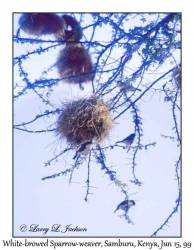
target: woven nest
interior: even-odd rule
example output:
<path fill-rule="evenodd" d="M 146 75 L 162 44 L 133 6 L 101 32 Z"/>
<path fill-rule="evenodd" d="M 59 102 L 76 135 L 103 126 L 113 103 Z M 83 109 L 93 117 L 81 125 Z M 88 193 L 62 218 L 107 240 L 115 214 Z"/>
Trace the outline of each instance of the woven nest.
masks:
<path fill-rule="evenodd" d="M 42 35 L 53 34 L 58 38 L 64 39 L 64 31 L 66 28 L 66 24 L 64 20 L 59 16 L 55 14 L 51 13 L 34 13 L 32 14 L 22 14 L 22 15 L 19 20 L 19 26 L 20 24 L 22 30 L 28 34 L 31 35 L 41 36 Z"/>
<path fill-rule="evenodd" d="M 181 66 L 179 65 L 180 66 L 176 66 L 173 71 L 172 76 L 173 79 L 178 89 L 179 88 L 181 87 Z"/>
<path fill-rule="evenodd" d="M 88 82 L 92 80 L 94 76 L 93 68 L 93 64 L 89 53 L 88 52 L 81 44 L 77 43 L 69 43 L 60 53 L 57 62 L 57 66 L 60 76 L 65 82 L 74 83 L 81 83 Z"/>
<path fill-rule="evenodd" d="M 108 137 L 111 129 L 112 129 L 114 123 L 109 110 L 109 106 L 95 96 L 89 97 L 91 98 L 77 100 L 70 103 L 65 104 L 61 114 L 58 119 L 56 129 L 56 134 L 60 136 L 60 140 L 61 139 L 65 138 L 73 147 L 86 142 L 93 140 L 93 142 L 97 143 L 102 141 Z"/>
<path fill-rule="evenodd" d="M 83 35 L 82 30 L 82 29 L 79 23 L 76 19 L 69 15 L 64 14 L 64 15 L 61 16 L 62 18 L 65 22 L 67 27 L 66 26 L 65 35 L 65 41 L 70 41 L 79 42 L 81 39 Z M 70 30 L 67 29 L 70 27 Z"/>

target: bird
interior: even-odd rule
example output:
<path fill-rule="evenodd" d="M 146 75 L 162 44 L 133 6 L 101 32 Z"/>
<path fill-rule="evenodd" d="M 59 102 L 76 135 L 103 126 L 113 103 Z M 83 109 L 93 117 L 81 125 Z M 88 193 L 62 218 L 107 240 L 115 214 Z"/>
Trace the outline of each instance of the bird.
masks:
<path fill-rule="evenodd" d="M 128 92 L 131 91 L 137 91 L 135 90 L 140 91 L 142 91 L 140 89 L 133 87 L 135 86 L 130 85 L 124 89 Z"/>
<path fill-rule="evenodd" d="M 128 79 L 122 80 L 117 80 L 117 85 L 118 83 L 119 88 L 127 93 L 128 92 L 133 91 L 133 92 L 137 90 L 138 91 L 142 91 L 139 89 L 134 87 L 131 83 L 133 82 L 132 80 L 127 78 Z"/>
<path fill-rule="evenodd" d="M 127 212 L 128 210 L 131 206 L 135 206 L 135 201 L 131 200 L 126 200 L 124 201 L 119 204 L 114 212 L 114 214 L 117 210 L 121 209 Z"/>
<path fill-rule="evenodd" d="M 117 141 L 116 144 L 119 143 L 123 143 L 128 146 L 130 146 L 133 142 L 135 137 L 135 133 L 130 134 L 128 137 L 127 137 L 124 139 L 120 141 Z"/>
<path fill-rule="evenodd" d="M 93 144 L 92 139 L 91 141 L 87 141 L 87 142 L 81 144 L 76 152 L 75 157 L 74 155 L 73 159 L 76 159 L 78 155 L 83 154 L 81 155 L 87 156 L 91 149 Z"/>

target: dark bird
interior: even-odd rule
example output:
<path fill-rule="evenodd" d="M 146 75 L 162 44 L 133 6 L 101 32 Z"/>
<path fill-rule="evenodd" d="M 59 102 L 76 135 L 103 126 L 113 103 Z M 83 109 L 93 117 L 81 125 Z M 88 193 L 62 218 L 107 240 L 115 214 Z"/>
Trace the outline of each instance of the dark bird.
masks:
<path fill-rule="evenodd" d="M 129 211 L 128 210 L 131 206 L 135 206 L 135 201 L 131 200 L 126 200 L 124 201 L 119 204 L 114 212 L 114 214 L 117 210 L 121 209 L 125 211 Z"/>
<path fill-rule="evenodd" d="M 86 142 L 80 145 L 80 146 L 76 152 L 75 157 L 74 155 L 73 159 L 76 159 L 78 155 L 82 154 L 83 155 L 85 156 L 88 155 L 88 154 L 90 151 L 92 147 L 92 143 L 93 145 L 92 141 L 87 141 L 89 142 Z"/>
<path fill-rule="evenodd" d="M 121 141 L 117 141 L 116 143 L 123 143 L 128 146 L 129 146 L 133 143 L 135 136 L 134 132 L 133 134 L 130 135 Z"/>
<path fill-rule="evenodd" d="M 132 85 L 133 81 L 134 80 L 126 78 L 125 80 L 120 79 L 116 81 L 120 89 L 126 92 L 126 93 L 131 91 L 133 92 L 137 90 L 137 91 L 141 91 L 141 89 L 137 88 Z"/>

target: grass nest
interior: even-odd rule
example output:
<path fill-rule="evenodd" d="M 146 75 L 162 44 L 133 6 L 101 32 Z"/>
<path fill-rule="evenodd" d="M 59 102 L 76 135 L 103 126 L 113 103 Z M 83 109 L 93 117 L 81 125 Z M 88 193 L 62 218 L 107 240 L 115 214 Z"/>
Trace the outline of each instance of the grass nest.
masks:
<path fill-rule="evenodd" d="M 76 19 L 69 15 L 65 14 L 61 16 L 63 17 L 62 18 L 65 22 L 67 26 L 66 30 L 65 31 L 65 41 L 70 41 L 79 42 L 82 38 L 83 34 L 82 29 L 79 23 Z M 70 30 L 68 30 L 68 27 L 70 27 Z"/>
<path fill-rule="evenodd" d="M 66 23 L 65 22 L 61 17 L 56 14 L 52 13 L 24 13 L 26 14 L 22 14 L 19 20 L 19 24 L 22 30 L 28 34 L 30 35 L 34 35 L 38 36 L 45 35 L 54 34 L 57 39 L 63 40 L 65 36 Z"/>
<path fill-rule="evenodd" d="M 114 124 L 114 123 L 109 110 L 110 108 L 108 104 L 105 104 L 103 100 L 99 99 L 95 96 L 93 96 L 87 99 L 81 99 L 70 102 L 65 104 L 63 109 L 57 121 L 56 130 L 56 134 L 60 136 L 60 139 L 66 139 L 69 144 L 74 147 L 86 142 L 93 140 L 93 142 L 97 143 L 102 141 L 108 137 L 111 130 Z"/>
<path fill-rule="evenodd" d="M 89 53 L 81 44 L 77 43 L 68 43 L 64 49 L 60 51 L 60 53 L 57 62 L 57 68 L 61 78 L 66 82 L 78 84 L 86 82 L 93 81 L 92 80 L 94 76 L 94 70 L 93 65 L 90 54 Z"/>

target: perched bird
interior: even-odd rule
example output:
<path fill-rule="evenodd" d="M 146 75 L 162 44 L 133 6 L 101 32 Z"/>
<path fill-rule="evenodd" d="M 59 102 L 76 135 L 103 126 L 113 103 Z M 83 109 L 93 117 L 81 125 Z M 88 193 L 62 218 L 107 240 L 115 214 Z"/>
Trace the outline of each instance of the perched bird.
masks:
<path fill-rule="evenodd" d="M 90 151 L 92 147 L 93 142 L 91 141 L 87 141 L 89 142 L 86 142 L 80 145 L 80 146 L 76 152 L 75 157 L 74 155 L 73 159 L 76 159 L 78 155 L 82 154 L 83 155 L 85 156 L 88 155 L 88 154 Z"/>
<path fill-rule="evenodd" d="M 127 212 L 128 210 L 131 206 L 135 206 L 135 201 L 131 200 L 126 200 L 124 201 L 119 204 L 114 212 L 114 214 L 117 210 L 121 209 Z"/>
<path fill-rule="evenodd" d="M 131 85 L 125 88 L 125 89 L 127 92 L 132 91 L 137 91 L 135 90 L 140 91 L 142 90 L 139 89 L 134 87 L 134 86 Z"/>
<path fill-rule="evenodd" d="M 116 143 L 123 143 L 128 146 L 129 146 L 133 143 L 135 136 L 134 132 L 133 134 L 130 135 L 121 141 L 117 141 Z"/>
<path fill-rule="evenodd" d="M 127 93 L 128 92 L 133 91 L 133 92 L 137 90 L 137 91 L 141 91 L 140 89 L 136 88 L 131 84 L 133 83 L 132 79 L 125 78 L 127 79 L 123 80 L 121 79 L 117 80 L 117 85 L 118 83 L 119 88 Z"/>

